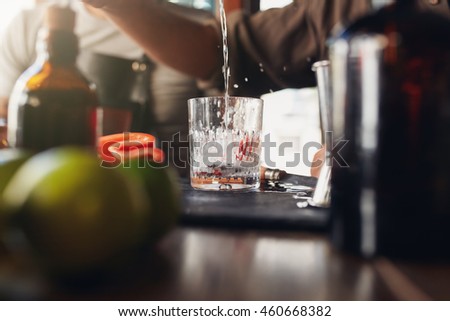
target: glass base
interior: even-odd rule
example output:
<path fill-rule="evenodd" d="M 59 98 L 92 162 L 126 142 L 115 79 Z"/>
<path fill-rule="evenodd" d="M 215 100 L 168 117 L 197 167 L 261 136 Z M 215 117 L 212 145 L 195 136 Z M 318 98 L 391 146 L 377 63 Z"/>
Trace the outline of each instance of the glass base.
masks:
<path fill-rule="evenodd" d="M 198 190 L 215 191 L 247 191 L 256 189 L 260 187 L 259 179 L 253 178 L 252 179 L 246 178 L 222 178 L 224 177 L 217 178 L 206 178 L 193 177 L 191 180 L 191 185 L 194 189 Z"/>

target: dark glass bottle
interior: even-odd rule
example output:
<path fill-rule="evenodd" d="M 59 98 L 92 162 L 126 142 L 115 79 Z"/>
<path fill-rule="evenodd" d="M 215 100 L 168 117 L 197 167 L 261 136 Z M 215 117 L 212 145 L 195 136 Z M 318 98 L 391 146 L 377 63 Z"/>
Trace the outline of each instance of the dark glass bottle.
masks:
<path fill-rule="evenodd" d="M 69 7 L 50 6 L 47 11 L 44 26 L 40 31 L 37 45 L 38 57 L 36 61 L 18 80 L 13 91 L 8 108 L 8 142 L 13 147 L 19 147 L 37 151 L 63 145 L 78 145 L 95 147 L 97 134 L 96 108 L 97 104 L 96 93 L 79 71 L 75 65 L 78 52 L 78 40 L 73 31 L 75 23 L 75 14 Z"/>
<path fill-rule="evenodd" d="M 333 164 L 332 181 L 332 241 L 339 248 L 368 257 L 379 255 L 417 259 L 450 259 L 450 41 L 450 21 L 443 16 L 415 9 L 414 1 L 398 1 L 394 4 L 356 22 L 348 28 L 341 38 L 348 44 L 345 67 L 332 60 L 334 78 L 333 82 L 335 113 L 335 128 L 337 136 L 349 141 L 341 153 L 348 164 L 347 168 Z M 383 46 L 377 55 L 378 63 L 371 67 L 363 64 L 368 58 L 363 46 L 351 44 L 364 43 L 365 37 L 373 38 L 381 35 Z M 368 77 L 366 67 L 371 68 L 374 76 Z"/>

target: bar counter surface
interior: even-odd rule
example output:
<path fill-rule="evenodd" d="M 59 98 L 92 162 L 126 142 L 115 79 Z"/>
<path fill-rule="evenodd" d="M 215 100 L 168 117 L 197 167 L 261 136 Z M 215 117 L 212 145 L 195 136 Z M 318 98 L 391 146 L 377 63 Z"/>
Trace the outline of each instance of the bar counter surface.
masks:
<path fill-rule="evenodd" d="M 26 257 L 22 260 L 12 259 L 5 249 L 0 247 L 0 300 L 127 300 L 139 301 L 168 300 L 265 300 L 269 301 L 312 300 L 450 300 L 450 264 L 404 262 L 382 258 L 366 260 L 336 251 L 331 245 L 326 232 L 313 229 L 262 228 L 205 225 L 183 222 L 144 255 L 141 262 L 129 266 L 121 276 L 102 283 L 85 287 L 68 288 L 55 285 L 44 278 L 27 264 Z M 272 199 L 287 197 L 282 194 L 272 194 Z M 201 201 L 201 193 L 193 195 Z M 191 195 L 188 189 L 184 188 L 185 195 Z M 246 195 L 251 198 L 256 196 Z"/>

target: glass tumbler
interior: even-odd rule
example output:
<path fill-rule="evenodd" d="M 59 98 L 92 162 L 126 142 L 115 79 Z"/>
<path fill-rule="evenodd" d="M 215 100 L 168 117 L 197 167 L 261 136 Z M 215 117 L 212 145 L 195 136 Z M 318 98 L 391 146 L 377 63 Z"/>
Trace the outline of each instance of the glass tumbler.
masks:
<path fill-rule="evenodd" d="M 210 97 L 193 98 L 188 101 L 189 125 L 190 162 L 191 184 L 193 188 L 201 190 L 221 190 L 225 191 L 248 190 L 259 188 L 260 183 L 260 176 L 259 172 L 261 151 L 261 136 L 263 105 L 263 101 L 257 98 L 222 96 Z"/>

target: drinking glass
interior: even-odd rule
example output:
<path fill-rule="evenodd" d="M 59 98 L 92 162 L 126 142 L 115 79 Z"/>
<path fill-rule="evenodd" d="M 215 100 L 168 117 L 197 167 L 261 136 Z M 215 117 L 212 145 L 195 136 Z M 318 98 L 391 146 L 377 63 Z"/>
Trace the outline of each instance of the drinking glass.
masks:
<path fill-rule="evenodd" d="M 228 191 L 257 189 L 260 184 L 260 176 L 259 172 L 261 151 L 261 137 L 263 101 L 257 98 L 221 96 L 219 97 L 207 97 L 195 98 L 188 100 L 191 185 L 196 189 L 203 190 L 221 190 Z"/>

